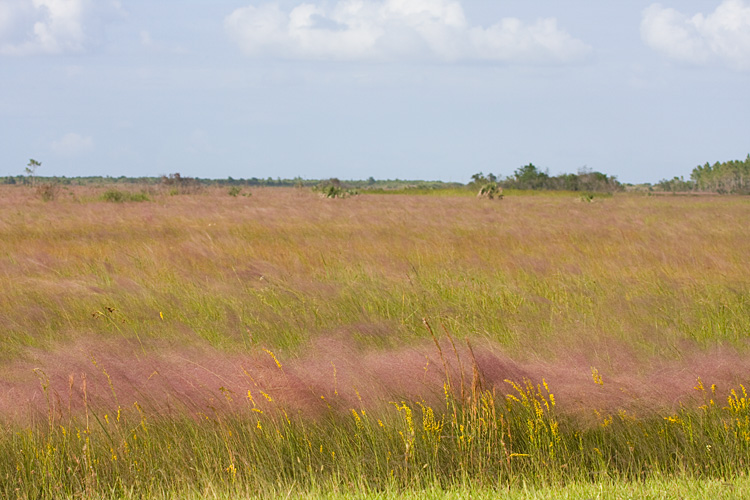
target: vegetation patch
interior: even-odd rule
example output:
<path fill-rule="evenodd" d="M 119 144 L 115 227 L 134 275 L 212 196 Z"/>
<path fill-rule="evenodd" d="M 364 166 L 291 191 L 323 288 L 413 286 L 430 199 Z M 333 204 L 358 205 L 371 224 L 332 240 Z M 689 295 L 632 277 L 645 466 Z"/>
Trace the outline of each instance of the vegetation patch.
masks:
<path fill-rule="evenodd" d="M 559 411 L 553 381 L 507 380 L 502 390 L 485 388 L 483 374 L 469 353 L 474 375 L 466 380 L 449 369 L 445 358 L 458 356 L 458 351 L 444 351 L 435 340 L 443 367 L 443 398 L 435 403 L 400 398 L 376 409 L 341 397 L 337 391 L 317 395 L 317 412 L 311 415 L 281 405 L 271 383 L 246 368 L 247 385 L 241 393 L 219 386 L 206 410 L 173 409 L 166 415 L 145 403 L 121 399 L 105 367 L 93 360 L 95 368 L 104 374 L 111 390 L 113 405 L 105 406 L 89 396 L 86 376 L 71 377 L 67 409 L 63 397 L 50 390 L 50 381 L 44 371 L 36 370 L 48 407 L 45 417 L 23 427 L 11 424 L 0 437 L 0 491 L 5 497 L 66 498 L 90 497 L 103 493 L 120 497 L 158 497 L 186 491 L 213 491 L 273 498 L 280 487 L 308 494 L 319 489 L 355 495 L 386 491 L 409 492 L 458 488 L 513 490 L 527 487 L 542 488 L 554 485 L 632 483 L 679 477 L 729 482 L 745 477 L 750 446 L 750 407 L 744 385 L 723 396 L 698 380 L 695 387 L 700 401 L 694 406 L 681 406 L 667 413 L 596 412 L 590 424 Z M 285 362 L 266 350 L 279 378 L 286 378 Z M 72 413 L 70 409 L 74 392 L 84 411 Z M 592 384 L 605 384 L 597 372 L 592 370 Z"/>
<path fill-rule="evenodd" d="M 477 197 L 482 198 L 486 198 L 491 200 L 495 198 L 502 199 L 503 197 L 502 190 L 496 182 L 488 182 L 482 186 L 477 194 Z"/>
<path fill-rule="evenodd" d="M 336 178 L 332 178 L 313 187 L 313 191 L 317 193 L 324 198 L 346 198 L 358 195 L 360 191 L 349 187 Z"/>
<path fill-rule="evenodd" d="M 428 492 L 547 492 L 568 487 L 586 495 L 596 487 L 681 483 L 720 497 L 719 486 L 742 493 L 747 475 L 750 302 L 750 237 L 738 221 L 750 219 L 750 206 L 740 197 L 644 197 L 615 192 L 598 203 L 577 203 L 582 191 L 506 191 L 502 203 L 477 202 L 476 191 L 463 187 L 461 196 L 363 196 L 354 203 L 333 203 L 308 189 L 260 188 L 240 210 L 224 185 L 154 204 L 77 203 L 101 195 L 101 186 L 70 188 L 74 195 L 43 205 L 23 186 L 0 186 L 0 353 L 5 391 L 0 396 L 0 413 L 5 431 L 0 439 L 0 496 L 15 498 L 115 497 L 238 496 L 421 494 Z"/>
<path fill-rule="evenodd" d="M 115 189 L 108 189 L 99 197 L 103 201 L 116 203 L 131 202 L 142 202 L 151 200 L 148 194 L 144 192 L 139 192 L 135 193 L 127 191 Z"/>
<path fill-rule="evenodd" d="M 204 186 L 202 184 L 198 179 L 183 176 L 179 173 L 174 173 L 161 177 L 161 185 L 166 192 L 170 195 L 196 194 L 202 191 Z"/>

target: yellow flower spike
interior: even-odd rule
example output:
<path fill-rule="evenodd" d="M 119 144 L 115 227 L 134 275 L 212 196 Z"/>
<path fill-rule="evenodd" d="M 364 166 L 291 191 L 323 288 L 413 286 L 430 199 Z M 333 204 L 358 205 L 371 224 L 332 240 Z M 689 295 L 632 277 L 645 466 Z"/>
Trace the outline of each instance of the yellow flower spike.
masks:
<path fill-rule="evenodd" d="M 273 400 L 271 396 L 265 392 L 264 391 L 260 391 L 263 396 L 264 396 L 267 401 L 272 402 Z"/>
<path fill-rule="evenodd" d="M 267 349 L 264 349 L 265 352 L 270 355 L 279 369 L 283 370 L 281 363 L 279 361 L 273 352 Z"/>
<path fill-rule="evenodd" d="M 541 400 L 542 402 L 546 408 L 548 412 L 550 411 L 550 407 L 548 402 L 547 399 L 542 396 L 541 395 Z"/>
<path fill-rule="evenodd" d="M 163 312 L 161 311 L 160 310 L 159 315 L 162 321 L 164 320 Z"/>
<path fill-rule="evenodd" d="M 351 412 L 355 420 L 358 427 L 360 427 L 362 423 L 361 419 L 359 415 L 355 409 L 351 409 Z"/>
<path fill-rule="evenodd" d="M 591 372 L 593 381 L 597 384 L 600 385 L 604 385 L 603 380 L 599 372 L 595 367 L 591 367 Z"/>
<path fill-rule="evenodd" d="M 705 390 L 704 386 L 700 377 L 697 378 L 697 383 L 694 389 L 701 392 L 704 392 Z"/>
<path fill-rule="evenodd" d="M 337 370 L 335 365 L 332 360 L 330 363 L 333 369 L 334 387 L 334 395 L 338 396 L 337 385 Z"/>
<path fill-rule="evenodd" d="M 511 380 L 507 379 L 503 380 L 512 386 L 516 391 L 520 395 L 524 405 L 528 404 L 528 398 L 525 391 L 518 384 Z M 517 398 L 513 397 L 513 399 L 520 402 Z"/>
<path fill-rule="evenodd" d="M 535 398 L 534 403 L 534 408 L 537 419 L 541 419 L 544 413 L 542 406 Z"/>

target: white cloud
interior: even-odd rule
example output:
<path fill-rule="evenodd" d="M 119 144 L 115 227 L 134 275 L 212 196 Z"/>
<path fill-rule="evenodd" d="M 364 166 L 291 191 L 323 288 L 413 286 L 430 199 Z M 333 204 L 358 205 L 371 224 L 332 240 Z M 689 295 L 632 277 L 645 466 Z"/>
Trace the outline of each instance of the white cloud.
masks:
<path fill-rule="evenodd" d="M 340 0 L 329 7 L 304 2 L 287 12 L 276 3 L 238 8 L 225 18 L 225 30 L 246 54 L 253 56 L 273 56 L 297 59 L 348 60 L 382 60 L 428 58 L 446 61 L 467 60 L 481 60 L 511 62 L 567 62 L 581 59 L 591 52 L 590 47 L 559 28 L 555 19 L 540 19 L 529 25 L 516 18 L 506 18 L 488 27 L 473 26 L 468 23 L 460 2 L 453 0 Z"/>
<path fill-rule="evenodd" d="M 98 27 L 110 12 L 118 12 L 121 8 L 118 1 L 77 0 L 3 0 L 0 4 L 0 55 L 55 54 L 82 51 L 92 38 L 92 32 L 96 32 Z"/>
<path fill-rule="evenodd" d="M 92 136 L 84 136 L 74 133 L 67 133 L 60 139 L 52 142 L 50 146 L 53 152 L 61 156 L 77 156 L 92 151 L 94 148 L 94 142 Z"/>
<path fill-rule="evenodd" d="M 738 70 L 750 70 L 750 7 L 744 0 L 724 0 L 713 12 L 707 15 L 699 13 L 690 17 L 674 9 L 663 7 L 659 4 L 653 4 L 644 10 L 641 25 L 641 37 L 647 45 L 673 59 L 694 64 L 704 64 L 717 61 Z"/>

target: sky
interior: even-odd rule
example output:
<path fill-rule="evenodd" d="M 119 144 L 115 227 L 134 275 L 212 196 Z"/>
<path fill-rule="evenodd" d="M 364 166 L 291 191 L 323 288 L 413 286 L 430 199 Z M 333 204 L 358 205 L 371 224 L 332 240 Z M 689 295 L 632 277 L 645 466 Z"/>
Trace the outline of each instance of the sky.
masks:
<path fill-rule="evenodd" d="M 750 149 L 750 0 L 664 0 L 660 3 L 637 0 L 306 0 L 0 0 L 0 176 L 22 174 L 30 158 L 41 162 L 37 175 L 157 176 L 171 173 L 208 178 L 267 178 L 416 179 L 467 182 L 477 172 L 508 176 L 528 162 L 554 175 L 588 169 L 616 176 L 622 182 L 637 183 L 688 175 L 699 164 L 746 158 Z"/>

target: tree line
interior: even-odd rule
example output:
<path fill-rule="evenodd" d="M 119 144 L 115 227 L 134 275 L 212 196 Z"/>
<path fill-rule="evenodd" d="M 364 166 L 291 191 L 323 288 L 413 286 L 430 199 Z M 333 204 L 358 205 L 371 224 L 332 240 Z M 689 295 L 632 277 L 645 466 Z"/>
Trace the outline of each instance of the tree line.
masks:
<path fill-rule="evenodd" d="M 554 176 L 530 163 L 515 170 L 513 174 L 504 178 L 491 173 L 486 175 L 481 172 L 472 175 L 467 187 L 477 189 L 493 185 L 498 189 L 539 190 L 548 190 L 610 193 L 624 190 L 625 186 L 613 176 L 583 168 L 575 174 L 567 173 Z M 31 159 L 24 175 L 0 177 L 0 184 L 17 184 L 34 185 L 35 180 L 58 185 L 125 184 L 153 185 L 174 183 L 180 186 L 188 184 L 199 186 L 280 186 L 313 187 L 319 184 L 320 180 L 297 178 L 292 179 L 270 178 L 246 178 L 206 179 L 185 177 L 178 174 L 156 177 L 134 177 L 86 176 L 76 177 L 52 176 L 42 177 L 35 174 L 41 163 Z M 745 160 L 734 160 L 723 162 L 707 163 L 695 167 L 687 180 L 682 177 L 661 180 L 654 185 L 644 184 L 649 190 L 654 189 L 669 192 L 710 192 L 724 194 L 750 194 L 750 153 Z M 378 180 L 371 177 L 366 180 L 345 180 L 347 186 L 359 189 L 382 190 L 412 188 L 426 189 L 457 188 L 461 183 L 436 181 Z"/>
<path fill-rule="evenodd" d="M 712 165 L 707 162 L 694 168 L 690 176 L 690 180 L 685 180 L 681 177 L 675 177 L 670 180 L 661 180 L 656 187 L 664 191 L 677 192 L 713 192 L 723 194 L 750 194 L 750 153 L 745 160 L 734 160 L 723 162 L 716 162 Z"/>
<path fill-rule="evenodd" d="M 539 169 L 532 162 L 519 168 L 510 176 L 504 178 L 491 174 L 485 175 L 481 172 L 473 175 L 471 184 L 477 188 L 490 184 L 495 184 L 502 189 L 537 190 L 579 191 L 586 192 L 603 192 L 610 193 L 623 190 L 623 185 L 613 176 L 609 176 L 603 173 L 583 168 L 576 174 L 562 174 L 555 176 L 551 176 L 548 171 Z"/>

